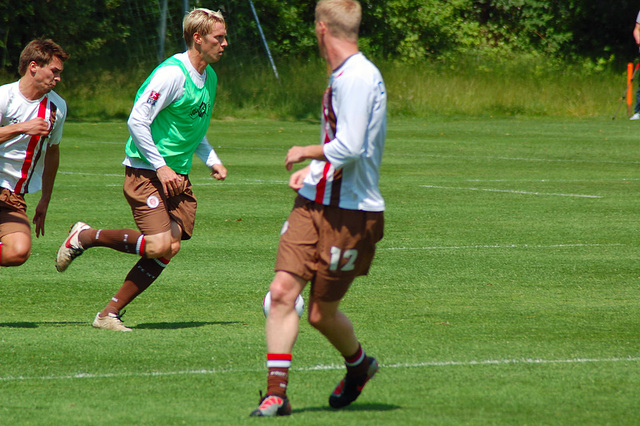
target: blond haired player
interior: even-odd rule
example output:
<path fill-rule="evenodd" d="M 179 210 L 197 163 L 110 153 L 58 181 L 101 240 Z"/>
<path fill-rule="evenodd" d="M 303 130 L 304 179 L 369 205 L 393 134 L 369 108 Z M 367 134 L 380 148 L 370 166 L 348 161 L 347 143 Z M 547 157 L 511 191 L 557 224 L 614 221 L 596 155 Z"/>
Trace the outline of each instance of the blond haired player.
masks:
<path fill-rule="evenodd" d="M 206 138 L 216 94 L 217 77 L 210 65 L 220 60 L 227 45 L 225 21 L 221 13 L 201 8 L 192 10 L 183 20 L 183 35 L 188 48 L 186 52 L 172 56 L 157 67 L 139 89 L 128 121 L 131 136 L 126 144 L 124 192 L 139 231 L 131 229 L 95 229 L 82 222 L 76 223 L 58 251 L 56 267 L 59 272 L 65 271 L 71 262 L 85 250 L 99 246 L 137 255 L 141 258 L 130 271 L 121 287 L 102 311 L 97 313 L 93 323 L 93 327 L 121 331 L 131 331 L 121 320 L 121 310 L 153 283 L 180 249 L 181 241 L 191 238 L 195 222 L 196 202 L 189 176 L 194 152 L 211 170 L 211 175 L 218 180 L 225 180 L 227 171 Z"/>
<path fill-rule="evenodd" d="M 35 209 L 33 221 L 37 238 L 45 232 L 45 220 L 59 163 L 59 145 L 67 112 L 66 102 L 53 90 L 60 81 L 65 62 L 70 55 L 52 40 L 37 39 L 30 42 L 21 53 L 19 61 L 20 81 L 0 86 L 0 266 L 19 266 L 29 258 L 31 249 L 31 229 L 27 215 L 24 194 L 42 190 L 41 198 Z"/>
<path fill-rule="evenodd" d="M 291 174 L 289 186 L 298 192 L 293 209 L 282 230 L 275 268 L 275 276 L 270 286 L 272 302 L 266 325 L 267 359 L 268 374 L 267 394 L 250 416 L 278 416 L 291 414 L 291 405 L 286 393 L 292 358 L 292 350 L 298 333 L 299 319 L 294 307 L 296 296 L 310 283 L 308 319 L 311 325 L 321 332 L 345 359 L 346 374 L 329 397 L 330 407 L 341 408 L 352 403 L 379 368 L 377 360 L 366 355 L 356 336 L 351 321 L 339 309 L 340 302 L 356 277 L 367 274 L 375 252 L 375 245 L 383 236 L 385 204 L 379 190 L 379 172 L 386 134 L 386 89 L 380 72 L 358 49 L 357 41 L 361 15 L 360 3 L 352 0 L 322 0 L 317 3 L 315 29 L 320 53 L 332 70 L 328 87 L 322 101 L 321 145 L 295 146 L 289 150 L 284 165 L 291 171 L 293 164 L 311 159 L 308 166 Z"/>

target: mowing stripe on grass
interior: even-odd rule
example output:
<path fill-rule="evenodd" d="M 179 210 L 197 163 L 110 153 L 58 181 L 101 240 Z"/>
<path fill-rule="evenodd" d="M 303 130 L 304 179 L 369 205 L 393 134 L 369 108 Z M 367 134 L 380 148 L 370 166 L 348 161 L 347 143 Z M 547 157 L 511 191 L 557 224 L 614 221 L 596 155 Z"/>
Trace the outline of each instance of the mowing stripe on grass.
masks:
<path fill-rule="evenodd" d="M 484 360 L 454 361 L 430 361 L 415 363 L 403 363 L 381 364 L 384 369 L 400 369 L 434 367 L 467 366 L 523 365 L 532 364 L 544 365 L 563 364 L 585 364 L 635 362 L 640 362 L 640 357 L 614 357 L 610 358 L 578 358 L 549 360 L 528 358 L 522 359 Z M 12 376 L 0 377 L 0 382 L 64 380 L 85 379 L 96 379 L 152 377 L 207 375 L 231 373 L 246 373 L 263 372 L 266 368 L 252 368 L 248 369 L 236 368 L 204 369 L 169 371 L 106 373 L 80 373 L 56 376 Z M 311 371 L 340 370 L 344 369 L 344 365 L 338 364 L 293 368 L 297 371 Z"/>
<path fill-rule="evenodd" d="M 605 198 L 601 196 L 592 195 L 574 194 L 552 193 L 531 192 L 527 191 L 511 190 L 504 190 L 484 188 L 462 187 L 453 187 L 430 185 L 420 185 L 420 187 L 438 189 L 459 190 L 481 191 L 520 194 L 529 195 L 552 196 L 572 197 L 587 198 Z"/>
<path fill-rule="evenodd" d="M 235 185 L 261 185 L 266 184 L 271 185 L 275 184 L 279 185 L 284 184 L 288 184 L 288 180 L 260 180 L 240 179 L 242 180 L 229 182 L 228 181 L 224 182 L 224 186 Z M 100 173 L 69 172 L 64 171 L 60 171 L 59 174 L 66 175 L 87 175 L 104 177 L 107 176 L 120 178 L 121 181 L 124 176 L 124 173 L 120 174 Z M 214 185 L 221 185 L 221 182 L 216 182 L 211 179 L 207 181 L 195 179 L 196 180 L 192 180 L 193 185 L 197 186 Z M 104 184 L 108 187 L 119 186 L 123 185 L 119 183 L 117 184 Z M 85 186 L 84 184 L 82 185 L 65 185 L 68 187 L 76 187 Z"/>

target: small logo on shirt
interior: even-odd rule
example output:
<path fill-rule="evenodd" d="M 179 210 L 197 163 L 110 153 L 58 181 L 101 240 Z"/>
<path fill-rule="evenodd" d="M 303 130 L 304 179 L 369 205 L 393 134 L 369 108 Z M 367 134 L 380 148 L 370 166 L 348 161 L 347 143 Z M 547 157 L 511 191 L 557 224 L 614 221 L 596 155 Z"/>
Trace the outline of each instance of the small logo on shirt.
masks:
<path fill-rule="evenodd" d="M 158 100 L 161 94 L 155 91 L 151 91 L 151 92 L 146 102 L 152 106 L 155 105 Z"/>
<path fill-rule="evenodd" d="M 148 197 L 146 203 L 149 208 L 154 209 L 158 207 L 160 202 L 157 196 L 153 195 L 152 195 Z"/>
<path fill-rule="evenodd" d="M 190 118 L 194 118 L 197 116 L 201 118 L 206 114 L 208 106 L 205 102 L 202 102 L 199 106 L 199 107 L 193 109 L 190 114 Z"/>
<path fill-rule="evenodd" d="M 55 103 L 51 102 L 50 103 L 50 107 L 49 128 L 49 135 L 48 133 L 46 137 L 48 137 L 50 134 L 55 125 L 57 117 L 57 107 Z"/>

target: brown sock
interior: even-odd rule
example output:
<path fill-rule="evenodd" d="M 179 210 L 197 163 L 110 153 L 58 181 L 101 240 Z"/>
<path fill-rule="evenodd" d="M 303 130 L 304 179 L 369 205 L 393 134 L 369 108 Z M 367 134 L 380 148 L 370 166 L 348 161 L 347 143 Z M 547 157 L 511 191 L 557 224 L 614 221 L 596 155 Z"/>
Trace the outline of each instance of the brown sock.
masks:
<path fill-rule="evenodd" d="M 142 256 L 144 255 L 144 236 L 138 231 L 131 229 L 90 229 L 82 230 L 78 236 L 82 248 L 87 249 L 93 247 L 107 247 L 121 252 L 135 254 Z"/>
<path fill-rule="evenodd" d="M 360 344 L 359 345 L 358 350 L 353 355 L 344 357 L 347 370 L 347 375 L 351 377 L 359 377 L 367 375 L 369 367 L 369 361 L 367 358 L 365 353 Z"/>
<path fill-rule="evenodd" d="M 128 274 L 122 286 L 101 313 L 100 316 L 103 317 L 110 313 L 114 313 L 118 314 L 119 312 L 152 284 L 162 272 L 169 262 L 169 260 L 163 258 L 157 259 L 153 259 L 141 258 Z"/>
<path fill-rule="evenodd" d="M 288 383 L 288 375 L 291 364 L 292 354 L 267 354 L 268 379 L 267 384 L 267 395 L 277 395 L 281 397 L 286 396 L 286 391 Z"/>

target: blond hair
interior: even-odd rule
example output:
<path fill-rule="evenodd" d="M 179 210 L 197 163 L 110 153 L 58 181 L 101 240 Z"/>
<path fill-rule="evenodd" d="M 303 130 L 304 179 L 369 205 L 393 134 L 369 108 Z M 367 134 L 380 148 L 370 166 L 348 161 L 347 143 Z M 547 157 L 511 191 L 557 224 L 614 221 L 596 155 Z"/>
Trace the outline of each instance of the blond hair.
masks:
<path fill-rule="evenodd" d="M 316 23 L 321 21 L 326 24 L 329 31 L 333 36 L 350 41 L 357 41 L 360 27 L 362 12 L 360 2 L 353 0 L 321 0 L 316 4 L 315 15 Z"/>
<path fill-rule="evenodd" d="M 183 22 L 183 36 L 188 48 L 192 48 L 194 39 L 193 36 L 196 32 L 203 36 L 210 34 L 213 30 L 216 23 L 221 23 L 226 26 L 224 18 L 220 11 L 214 11 L 204 8 L 198 8 L 193 10 L 184 17 Z"/>

